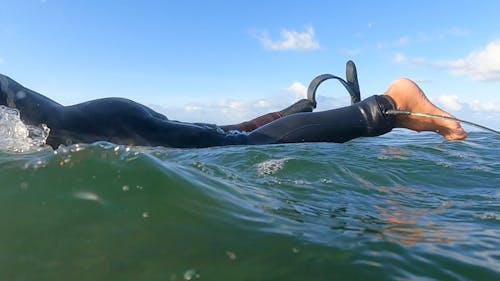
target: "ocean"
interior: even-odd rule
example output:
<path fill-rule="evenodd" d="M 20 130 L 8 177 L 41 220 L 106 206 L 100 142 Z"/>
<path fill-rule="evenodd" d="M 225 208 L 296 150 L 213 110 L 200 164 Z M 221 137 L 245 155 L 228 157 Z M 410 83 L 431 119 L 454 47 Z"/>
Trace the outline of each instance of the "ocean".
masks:
<path fill-rule="evenodd" d="M 67 146 L 56 149 L 27 147 L 20 139 L 10 143 L 3 131 L 3 150 L 0 155 L 0 280 L 21 281 L 90 280 L 388 280 L 500 280 L 500 137 L 492 133 L 472 131 L 466 141 L 446 141 L 436 134 L 397 130 L 381 137 L 357 139 L 344 144 L 312 143 L 279 145 L 219 147 L 202 149 L 178 149 L 155 147 L 127 147 L 104 142 Z"/>

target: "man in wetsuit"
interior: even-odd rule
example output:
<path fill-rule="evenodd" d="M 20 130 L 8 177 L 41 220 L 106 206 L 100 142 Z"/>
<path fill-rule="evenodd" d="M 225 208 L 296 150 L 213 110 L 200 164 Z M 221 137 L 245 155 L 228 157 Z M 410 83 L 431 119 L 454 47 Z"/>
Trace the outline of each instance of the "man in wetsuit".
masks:
<path fill-rule="evenodd" d="M 346 107 L 319 112 L 312 112 L 311 101 L 303 100 L 282 111 L 268 114 L 247 122 L 236 125 L 222 126 L 199 123 L 187 123 L 169 120 L 163 115 L 141 104 L 123 98 L 105 98 L 68 106 L 64 106 L 34 91 L 28 89 L 6 76 L 0 74 L 0 104 L 19 110 L 22 121 L 29 125 L 45 124 L 51 129 L 46 143 L 53 147 L 74 143 L 85 143 L 99 141 L 109 141 L 117 144 L 174 147 L 184 148 L 232 145 L 247 145 L 308 142 L 344 142 L 354 138 L 366 136 L 377 136 L 388 132 L 397 127 L 406 128 L 417 131 L 435 131 L 450 140 L 465 139 L 467 135 L 457 121 L 435 119 L 406 115 L 395 116 L 386 114 L 387 110 L 395 109 L 451 116 L 432 104 L 417 85 L 409 79 L 397 79 L 389 87 L 383 95 L 370 97 Z"/>

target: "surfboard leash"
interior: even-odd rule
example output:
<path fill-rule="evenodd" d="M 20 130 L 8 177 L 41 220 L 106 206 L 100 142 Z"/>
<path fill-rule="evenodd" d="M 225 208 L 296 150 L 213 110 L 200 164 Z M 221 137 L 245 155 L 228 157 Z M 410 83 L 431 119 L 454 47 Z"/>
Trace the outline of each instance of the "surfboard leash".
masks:
<path fill-rule="evenodd" d="M 459 122 L 473 126 L 474 126 L 481 129 L 495 133 L 500 135 L 500 131 L 498 131 L 488 127 L 472 122 L 465 120 L 447 116 L 435 114 L 416 112 L 407 111 L 403 110 L 397 110 L 391 109 L 385 111 L 385 114 L 398 115 L 410 115 L 441 119 L 458 121 Z"/>

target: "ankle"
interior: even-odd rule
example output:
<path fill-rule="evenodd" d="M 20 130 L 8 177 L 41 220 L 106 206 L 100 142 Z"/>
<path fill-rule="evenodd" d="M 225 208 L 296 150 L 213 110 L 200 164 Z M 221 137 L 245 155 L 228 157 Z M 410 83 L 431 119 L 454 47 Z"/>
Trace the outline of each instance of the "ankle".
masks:
<path fill-rule="evenodd" d="M 307 99 L 301 99 L 292 105 L 278 112 L 281 116 L 285 116 L 296 113 L 303 112 L 312 112 L 314 107 L 311 101 Z"/>

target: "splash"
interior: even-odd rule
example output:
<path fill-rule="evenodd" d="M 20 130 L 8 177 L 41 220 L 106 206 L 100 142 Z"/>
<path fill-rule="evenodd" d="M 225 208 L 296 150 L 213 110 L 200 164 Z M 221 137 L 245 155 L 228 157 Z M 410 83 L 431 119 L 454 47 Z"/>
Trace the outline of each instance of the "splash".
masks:
<path fill-rule="evenodd" d="M 0 107 L 0 151 L 15 152 L 30 152 L 39 151 L 45 149 L 46 147 L 45 143 L 50 131 L 50 130 L 44 123 L 40 126 L 25 125 L 21 120 L 19 111 L 16 109 L 6 107 L 2 105 Z"/>
<path fill-rule="evenodd" d="M 257 173 L 262 176 L 265 175 L 273 175 L 277 173 L 283 169 L 287 161 L 291 159 L 288 158 L 285 158 L 281 159 L 271 159 L 257 164 Z"/>

